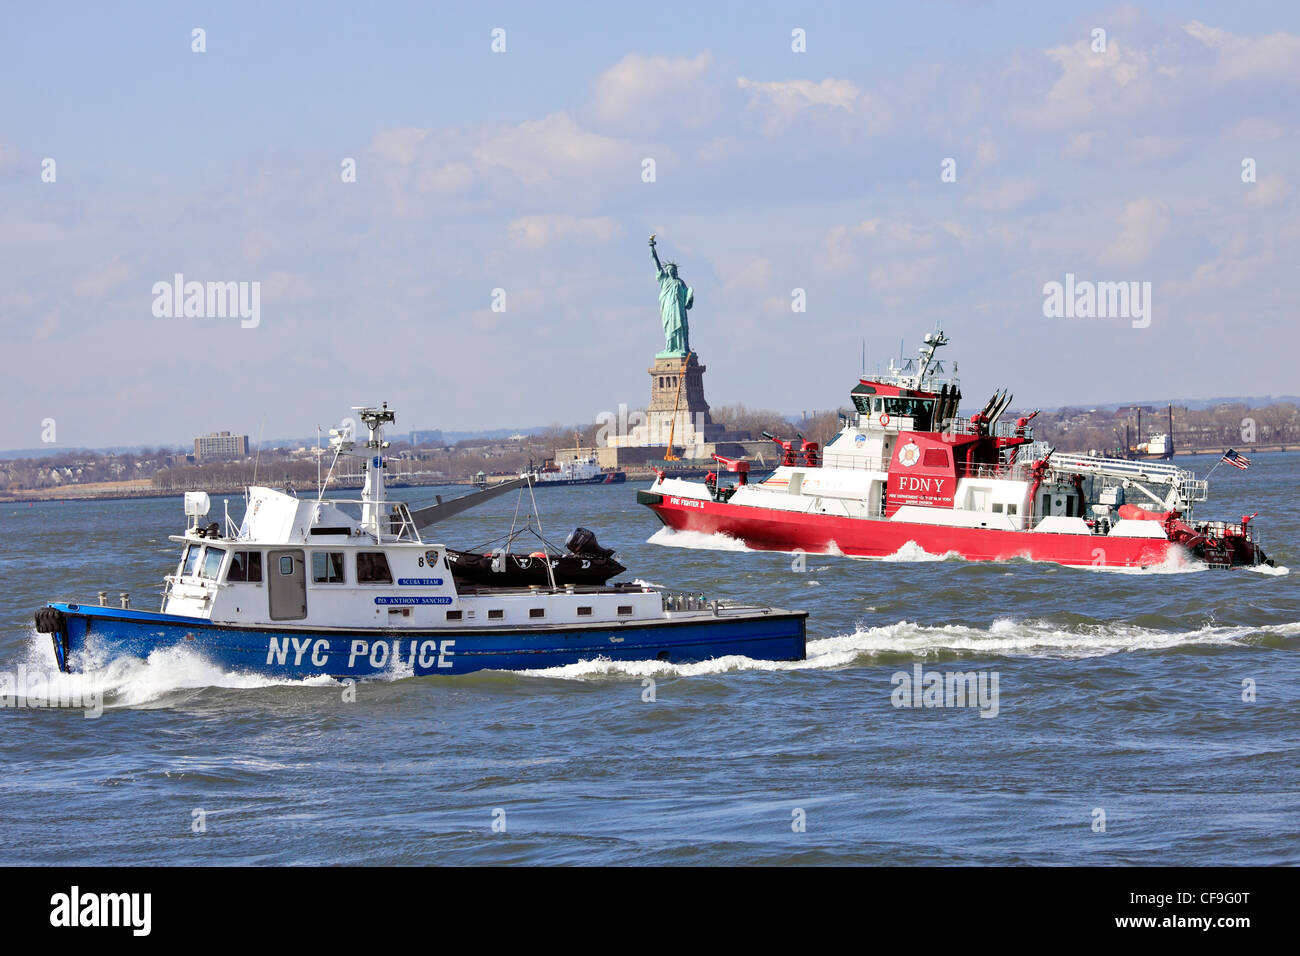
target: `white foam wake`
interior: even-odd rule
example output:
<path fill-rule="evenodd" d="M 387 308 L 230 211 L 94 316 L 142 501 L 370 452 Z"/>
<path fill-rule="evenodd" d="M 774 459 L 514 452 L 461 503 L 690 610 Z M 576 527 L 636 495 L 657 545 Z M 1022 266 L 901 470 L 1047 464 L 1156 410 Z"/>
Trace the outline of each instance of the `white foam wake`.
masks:
<path fill-rule="evenodd" d="M 658 545 L 693 549 L 741 552 L 751 550 L 742 541 L 725 534 L 678 530 L 663 526 L 647 539 L 647 543 Z"/>
<path fill-rule="evenodd" d="M 952 550 L 939 554 L 928 552 L 914 541 L 907 541 L 893 554 L 877 559 L 884 562 L 930 562 L 950 560 L 964 560 L 963 556 Z"/>
<path fill-rule="evenodd" d="M 1289 574 L 1289 568 L 1284 566 L 1272 566 L 1261 564 L 1261 565 L 1248 566 L 1247 570 L 1266 575 L 1273 576 L 1284 576 Z"/>
<path fill-rule="evenodd" d="M 49 636 L 32 631 L 22 663 L 28 673 L 40 679 L 27 681 L 29 688 L 37 692 L 26 697 L 33 704 L 72 699 L 83 700 L 92 695 L 101 695 L 106 707 L 137 707 L 154 703 L 176 692 L 209 688 L 252 689 L 275 686 L 335 686 L 338 682 L 323 676 L 300 679 L 275 678 L 262 675 L 228 670 L 210 661 L 195 650 L 179 647 L 154 650 L 146 659 L 124 656 L 110 658 L 91 649 L 83 659 L 83 669 L 70 675 L 56 669 Z"/>
<path fill-rule="evenodd" d="M 1197 573 L 1209 570 L 1208 566 L 1180 548 L 1173 548 L 1168 551 L 1164 560 L 1158 564 L 1143 567 L 1103 566 L 1076 566 L 1081 570 L 1119 574 L 1154 575 Z"/>
<path fill-rule="evenodd" d="M 877 627 L 861 628 L 850 634 L 808 641 L 806 660 L 787 662 L 757 660 L 742 656 L 730 656 L 681 665 L 658 661 L 615 661 L 602 658 L 554 668 L 516 672 L 527 676 L 585 681 L 605 677 L 691 677 L 737 671 L 790 671 L 839 668 L 857 663 L 871 663 L 871 658 L 892 653 L 923 657 L 948 652 L 965 656 L 1037 657 L 1075 659 L 1194 645 L 1235 645 L 1262 634 L 1300 635 L 1300 622 L 1268 627 L 1206 626 L 1193 631 L 1177 632 L 1160 631 L 1122 623 L 1081 625 L 1065 628 L 1039 620 L 1015 621 L 1001 618 L 987 628 L 951 625 L 932 627 L 905 621 Z"/>

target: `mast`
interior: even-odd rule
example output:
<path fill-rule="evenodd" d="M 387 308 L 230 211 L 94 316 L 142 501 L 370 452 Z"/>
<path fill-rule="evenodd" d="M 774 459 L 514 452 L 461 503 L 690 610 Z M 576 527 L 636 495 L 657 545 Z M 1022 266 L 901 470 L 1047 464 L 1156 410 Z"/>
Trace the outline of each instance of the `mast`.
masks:
<path fill-rule="evenodd" d="M 939 347 L 948 344 L 948 340 L 942 330 L 938 330 L 934 333 L 926 333 L 923 340 L 924 344 L 919 348 L 920 356 L 918 371 L 916 378 L 916 387 L 924 388 L 927 371 L 934 359 L 935 352 Z"/>
<path fill-rule="evenodd" d="M 362 525 L 370 528 L 379 535 L 379 519 L 385 499 L 383 451 L 390 445 L 383 438 L 383 425 L 395 422 L 395 415 L 384 402 L 381 408 L 353 407 L 369 430 L 369 438 L 365 444 L 367 451 L 365 470 L 365 479 L 362 494 Z"/>

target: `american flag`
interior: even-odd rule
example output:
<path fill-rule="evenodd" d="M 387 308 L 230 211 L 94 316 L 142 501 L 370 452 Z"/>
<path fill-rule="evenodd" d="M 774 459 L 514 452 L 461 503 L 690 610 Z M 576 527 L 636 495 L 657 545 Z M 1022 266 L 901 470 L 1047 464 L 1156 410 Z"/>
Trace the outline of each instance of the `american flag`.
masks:
<path fill-rule="evenodd" d="M 1244 470 L 1250 466 L 1250 458 L 1240 454 L 1233 449 L 1229 449 L 1222 457 L 1221 461 L 1232 465 L 1240 469 Z"/>

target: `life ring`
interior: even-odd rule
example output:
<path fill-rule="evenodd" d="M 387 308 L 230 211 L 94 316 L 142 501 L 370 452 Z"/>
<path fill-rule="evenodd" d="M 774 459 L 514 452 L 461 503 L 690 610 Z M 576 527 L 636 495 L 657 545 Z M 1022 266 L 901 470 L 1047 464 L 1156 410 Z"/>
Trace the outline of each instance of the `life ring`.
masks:
<path fill-rule="evenodd" d="M 884 427 L 888 425 L 890 421 L 890 416 L 886 413 L 882 412 L 879 416 L 878 421 L 881 426 Z"/>

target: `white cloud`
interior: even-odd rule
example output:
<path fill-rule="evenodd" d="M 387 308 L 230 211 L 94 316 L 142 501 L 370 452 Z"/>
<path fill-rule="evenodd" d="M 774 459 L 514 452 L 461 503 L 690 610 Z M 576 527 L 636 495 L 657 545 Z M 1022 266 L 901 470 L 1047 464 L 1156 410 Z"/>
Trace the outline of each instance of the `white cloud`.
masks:
<path fill-rule="evenodd" d="M 965 200 L 966 204 L 978 209 L 990 212 L 1005 212 L 1023 205 L 1038 194 L 1040 187 L 1038 181 L 1031 179 L 1007 179 L 998 183 L 977 189 Z"/>
<path fill-rule="evenodd" d="M 761 111 L 766 116 L 765 131 L 772 133 L 802 114 L 814 111 L 830 112 L 841 111 L 856 116 L 865 116 L 873 128 L 878 128 L 884 121 L 885 111 L 882 102 L 876 97 L 859 89 L 853 82 L 843 79 L 825 78 L 820 83 L 809 80 L 772 81 L 756 81 L 741 77 L 737 79 L 738 88 L 749 94 L 752 107 Z"/>
<path fill-rule="evenodd" d="M 74 295 L 80 298 L 101 298 L 127 280 L 130 275 L 130 270 L 124 263 L 116 262 L 101 269 L 82 277 L 73 286 Z"/>
<path fill-rule="evenodd" d="M 1244 36 L 1232 34 L 1222 29 L 1207 26 L 1197 21 L 1192 21 L 1183 27 L 1184 31 L 1206 47 L 1217 52 L 1216 73 L 1220 79 L 1229 80 L 1266 76 L 1291 84 L 1300 83 L 1300 36 L 1282 32 L 1264 36 Z"/>
<path fill-rule="evenodd" d="M 768 285 L 772 276 L 772 263 L 770 259 L 763 257 L 752 261 L 728 274 L 723 274 L 724 289 L 762 289 Z"/>
<path fill-rule="evenodd" d="M 466 162 L 448 162 L 436 168 L 423 171 L 419 177 L 420 188 L 425 191 L 454 192 L 469 186 L 474 180 L 474 169 Z"/>
<path fill-rule="evenodd" d="M 508 233 L 512 241 L 529 248 L 539 248 L 558 240 L 571 241 L 592 241 L 607 242 L 622 234 L 622 227 L 617 221 L 609 217 L 587 218 L 577 218 L 567 215 L 536 215 L 517 218 L 508 224 Z"/>
<path fill-rule="evenodd" d="M 18 174 L 26 163 L 22 154 L 14 147 L 0 141 L 0 176 L 7 176 L 11 173 Z M 37 175 L 35 170 L 32 175 Z"/>
<path fill-rule="evenodd" d="M 1286 127 L 1279 121 L 1265 117 L 1255 116 L 1244 118 L 1227 128 L 1223 134 L 1225 139 L 1248 143 L 1270 142 L 1281 138 L 1286 132 Z"/>
<path fill-rule="evenodd" d="M 1259 177 L 1255 184 L 1244 187 L 1246 191 L 1245 202 L 1251 205 L 1260 206 L 1268 206 L 1278 204 L 1293 192 L 1290 186 L 1282 175 L 1278 173 L 1272 173 Z"/>
<path fill-rule="evenodd" d="M 634 152 L 626 142 L 581 129 L 567 113 L 556 113 L 539 120 L 528 121 L 498 132 L 473 150 L 473 157 L 483 167 L 504 169 L 516 174 L 525 184 L 535 184 L 566 175 L 584 175 L 599 170 L 609 170 L 621 163 L 628 163 L 628 176 L 634 176 L 637 170 Z"/>
<path fill-rule="evenodd" d="M 420 148 L 428 138 L 431 130 L 407 127 L 381 130 L 376 136 L 371 146 L 371 151 L 381 159 L 400 165 L 412 165 L 422 152 Z"/>
<path fill-rule="evenodd" d="M 703 119 L 700 109 L 701 82 L 713 63 L 710 52 L 704 51 L 693 58 L 657 56 L 629 53 L 597 78 L 592 103 L 593 114 L 601 123 L 634 127 L 640 129 L 658 128 L 665 123 L 680 122 L 684 118 L 689 125 L 698 125 Z"/>
<path fill-rule="evenodd" d="M 1145 260 L 1169 230 L 1169 210 L 1164 202 L 1151 198 L 1144 198 L 1128 203 L 1118 218 L 1121 229 L 1117 238 L 1103 253 L 1100 258 L 1102 262 L 1115 265 L 1129 265 Z"/>
<path fill-rule="evenodd" d="M 858 242 L 873 246 L 875 257 L 882 251 L 893 254 L 906 251 L 915 252 L 933 249 L 940 237 L 930 228 L 918 228 L 909 222 L 874 217 L 852 226 L 838 226 L 831 229 L 826 238 L 825 265 L 832 271 L 848 268 L 861 263 L 861 255 L 854 249 Z M 956 238 L 949 224 L 944 224 L 943 233 Z"/>
<path fill-rule="evenodd" d="M 1035 127 L 1052 128 L 1074 125 L 1100 112 L 1130 114 L 1150 105 L 1157 97 L 1150 79 L 1150 58 L 1142 51 L 1131 48 L 1112 37 L 1104 53 L 1093 52 L 1088 39 L 1046 50 L 1043 55 L 1058 65 L 1059 75 L 1040 103 L 1018 110 L 1019 118 Z"/>
<path fill-rule="evenodd" d="M 1190 141 L 1185 137 L 1176 137 L 1153 135 L 1133 137 L 1125 144 L 1126 156 L 1132 162 L 1139 165 L 1152 162 L 1160 162 L 1174 158 L 1185 153 L 1190 145 Z"/>
<path fill-rule="evenodd" d="M 1081 158 L 1089 154 L 1095 144 L 1106 137 L 1105 131 L 1090 130 L 1072 134 L 1064 150 L 1064 155 L 1070 158 Z"/>
<path fill-rule="evenodd" d="M 1266 252 L 1241 256 L 1221 254 L 1212 261 L 1199 265 L 1189 279 L 1171 282 L 1167 285 L 1170 291 L 1180 295 L 1212 293 L 1243 285 L 1261 281 L 1264 271 L 1276 261 L 1272 253 Z"/>

